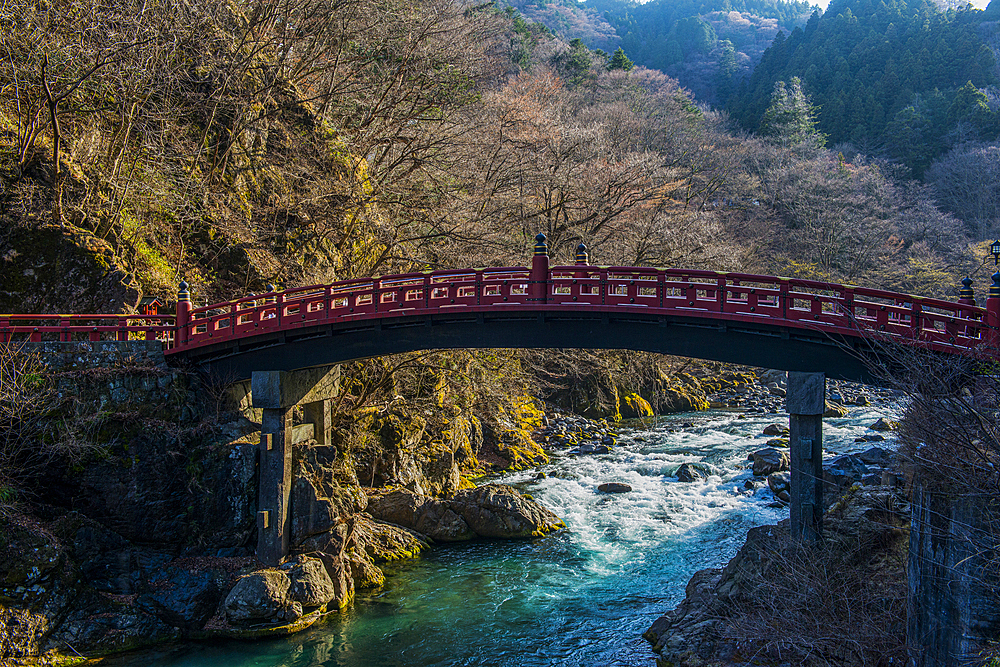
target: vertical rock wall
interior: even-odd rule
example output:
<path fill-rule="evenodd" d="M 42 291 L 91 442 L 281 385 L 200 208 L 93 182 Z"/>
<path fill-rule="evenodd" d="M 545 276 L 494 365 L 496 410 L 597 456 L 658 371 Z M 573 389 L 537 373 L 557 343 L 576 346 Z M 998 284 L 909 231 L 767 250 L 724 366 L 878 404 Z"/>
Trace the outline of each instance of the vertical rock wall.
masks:
<path fill-rule="evenodd" d="M 1000 633 L 1000 609 L 997 605 L 998 566 L 989 550 L 991 532 L 984 523 L 983 505 L 996 500 L 991 497 L 949 494 L 932 490 L 915 478 L 912 502 L 912 518 L 907 573 L 908 577 L 907 642 L 911 656 L 910 667 L 961 667 L 983 663 L 978 654 Z"/>

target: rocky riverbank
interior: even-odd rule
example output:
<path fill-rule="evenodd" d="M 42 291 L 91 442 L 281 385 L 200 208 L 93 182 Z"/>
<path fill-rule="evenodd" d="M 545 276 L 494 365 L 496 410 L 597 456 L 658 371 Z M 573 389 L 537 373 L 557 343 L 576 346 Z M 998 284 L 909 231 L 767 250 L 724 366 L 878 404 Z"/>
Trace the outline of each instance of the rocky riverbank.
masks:
<path fill-rule="evenodd" d="M 778 524 L 751 529 L 741 551 L 725 567 L 700 570 L 690 578 L 682 603 L 659 618 L 643 635 L 656 653 L 658 667 L 702 667 L 763 661 L 807 665 L 862 665 L 890 659 L 905 662 L 905 564 L 909 519 L 909 507 L 894 453 L 879 447 L 872 447 L 861 453 L 834 457 L 824 463 L 825 505 L 822 545 L 814 548 L 791 541 L 787 519 Z M 780 448 L 788 445 L 771 441 L 778 446 L 752 452 L 747 463 L 753 467 L 754 485 L 768 484 L 778 503 L 788 502 L 788 454 Z M 887 420 L 877 420 L 858 441 L 881 441 L 883 432 L 895 426 Z M 781 435 L 780 423 L 765 428 L 765 435 Z"/>
<path fill-rule="evenodd" d="M 649 420 L 653 403 L 703 409 L 716 399 L 730 401 L 739 412 L 773 407 L 752 402 L 775 399 L 782 379 L 741 371 L 679 373 L 659 397 L 622 393 L 614 416 L 585 418 L 549 405 L 543 413 L 531 399 L 512 400 L 491 422 L 454 408 L 416 414 L 398 407 L 361 411 L 339 424 L 328 446 L 307 440 L 296 445 L 292 499 L 292 558 L 277 569 L 260 570 L 253 557 L 257 424 L 239 415 L 220 422 L 218 404 L 197 377 L 164 367 L 161 359 L 147 358 L 109 370 L 68 367 L 60 371 L 60 390 L 73 394 L 77 412 L 100 414 L 98 447 L 64 466 L 50 466 L 37 501 L 0 517 L 0 658 L 11 664 L 41 664 L 79 655 L 97 655 L 182 638 L 275 636 L 295 632 L 350 604 L 356 591 L 376 589 L 384 583 L 381 565 L 417 555 L 434 544 L 482 538 L 522 539 L 541 536 L 562 528 L 560 518 L 508 487 L 487 484 L 477 487 L 469 479 L 492 471 L 529 467 L 546 460 L 546 449 L 580 457 L 610 452 L 618 445 L 619 415 Z M 676 472 L 679 481 L 698 479 L 702 472 L 694 465 Z M 628 492 L 627 484 L 602 484 L 599 492 Z"/>

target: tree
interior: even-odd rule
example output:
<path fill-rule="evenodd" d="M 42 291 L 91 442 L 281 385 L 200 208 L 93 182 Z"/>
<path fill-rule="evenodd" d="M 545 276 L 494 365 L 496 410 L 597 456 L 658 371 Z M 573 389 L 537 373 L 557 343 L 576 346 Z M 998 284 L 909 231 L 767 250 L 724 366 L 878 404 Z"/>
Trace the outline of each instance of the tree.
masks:
<path fill-rule="evenodd" d="M 607 68 L 609 71 L 614 70 L 618 70 L 629 71 L 634 67 L 634 63 L 628 58 L 623 49 L 619 47 L 612 56 Z"/>
<path fill-rule="evenodd" d="M 968 231 L 975 239 L 980 240 L 993 236 L 1000 228 L 1000 144 L 968 143 L 954 148 L 932 164 L 925 174 L 925 179 L 942 209 L 951 212 L 965 223 Z"/>
<path fill-rule="evenodd" d="M 802 89 L 801 82 L 797 77 L 792 77 L 787 86 L 784 81 L 778 81 L 775 85 L 770 105 L 765 112 L 760 124 L 760 134 L 771 138 L 783 145 L 810 148 L 821 148 L 825 143 L 825 137 L 816 130 L 816 107 L 812 106 Z"/>

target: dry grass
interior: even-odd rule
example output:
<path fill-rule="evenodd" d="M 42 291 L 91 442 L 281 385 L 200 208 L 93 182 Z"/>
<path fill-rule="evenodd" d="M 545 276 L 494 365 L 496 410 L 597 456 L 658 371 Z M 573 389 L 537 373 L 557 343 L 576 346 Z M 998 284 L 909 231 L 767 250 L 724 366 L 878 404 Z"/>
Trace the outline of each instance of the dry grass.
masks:
<path fill-rule="evenodd" d="M 739 593 L 733 601 L 723 634 L 737 645 L 737 655 L 742 661 L 785 662 L 795 665 L 869 667 L 906 663 L 906 582 L 904 570 L 907 532 L 892 493 L 880 495 L 867 494 L 863 502 L 857 498 L 848 499 L 841 509 L 828 516 L 829 528 L 820 547 L 788 542 L 773 545 L 763 553 L 758 565 L 744 568 Z"/>

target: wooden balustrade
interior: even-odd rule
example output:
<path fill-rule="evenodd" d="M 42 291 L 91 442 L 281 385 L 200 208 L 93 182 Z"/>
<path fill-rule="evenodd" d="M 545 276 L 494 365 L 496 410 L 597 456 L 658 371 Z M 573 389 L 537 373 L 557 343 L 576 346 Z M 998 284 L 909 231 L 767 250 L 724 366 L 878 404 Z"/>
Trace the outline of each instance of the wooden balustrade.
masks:
<path fill-rule="evenodd" d="M 162 340 L 170 353 L 279 330 L 289 330 L 334 322 L 445 312 L 453 309 L 574 311 L 599 309 L 612 312 L 633 309 L 670 315 L 733 321 L 766 321 L 782 326 L 855 336 L 874 335 L 901 342 L 925 344 L 943 351 L 970 352 L 998 338 L 986 310 L 972 305 L 810 280 L 696 270 L 576 265 L 548 267 L 542 274 L 538 266 L 449 270 L 342 281 L 326 285 L 305 286 L 193 308 L 183 285 L 176 315 L 0 315 L 0 342 L 23 340 Z"/>

